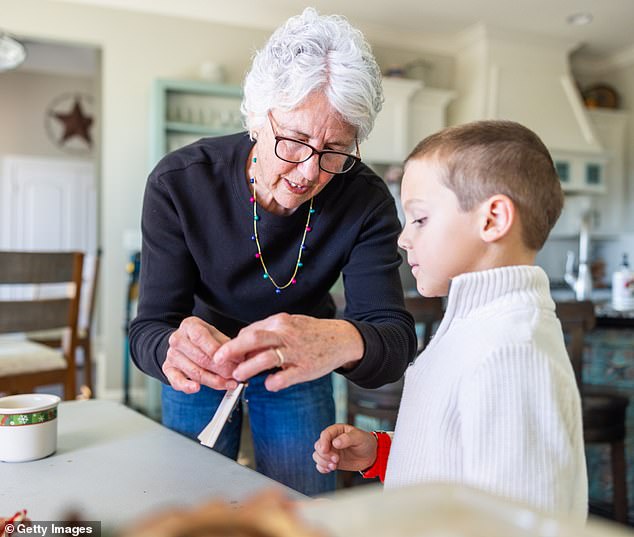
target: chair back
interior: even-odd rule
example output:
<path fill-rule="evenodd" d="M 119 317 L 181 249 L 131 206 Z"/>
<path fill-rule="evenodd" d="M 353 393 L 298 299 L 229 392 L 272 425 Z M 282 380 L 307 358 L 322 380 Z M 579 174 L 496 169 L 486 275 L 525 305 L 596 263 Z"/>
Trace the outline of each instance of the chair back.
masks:
<path fill-rule="evenodd" d="M 77 327 L 82 280 L 83 252 L 24 252 L 0 251 L 0 283 L 5 291 L 0 300 L 0 334 L 25 333 L 41 330 L 65 329 L 67 335 L 63 342 L 63 352 L 66 363 L 68 379 L 66 385 L 70 392 L 66 397 L 74 397 L 75 351 L 77 343 Z M 38 287 L 50 284 L 62 284 L 62 289 L 53 297 L 50 292 L 38 293 Z M 35 286 L 31 293 L 18 292 L 12 293 L 10 288 L 16 286 L 23 291 L 25 285 Z M 24 377 L 23 382 L 37 381 L 37 370 L 29 373 L 30 377 Z M 0 375 L 0 381 L 9 382 L 8 377 Z M 26 386 L 13 379 L 13 385 Z M 44 379 L 44 375 L 39 376 Z"/>
<path fill-rule="evenodd" d="M 0 284 L 22 285 L 27 284 L 44 284 L 61 283 L 70 284 L 70 295 L 56 298 L 0 300 L 0 333 L 25 332 L 76 326 L 78 316 L 83 254 L 71 252 L 10 252 L 2 251 L 0 255 Z"/>
<path fill-rule="evenodd" d="M 428 344 L 431 339 L 435 324 L 441 321 L 444 314 L 443 303 L 443 299 L 439 297 L 428 298 L 419 295 L 415 296 L 407 296 L 405 299 L 405 307 L 411 313 L 414 318 L 416 325 L 422 325 L 422 337 L 419 342 L 418 347 L 418 352 L 422 351 Z"/>
<path fill-rule="evenodd" d="M 93 254 L 85 254 L 83 266 L 84 265 L 82 281 L 82 290 L 79 311 L 78 327 L 80 332 L 84 332 L 89 335 L 92 327 L 96 300 L 98 279 L 99 280 L 101 260 L 101 250 Z"/>
<path fill-rule="evenodd" d="M 595 310 L 593 302 L 588 300 L 584 301 L 556 302 L 556 313 L 561 323 L 564 334 L 566 337 L 566 346 L 574 371 L 578 387 L 581 392 L 582 384 L 583 357 L 585 333 L 593 329 L 596 323 Z"/>

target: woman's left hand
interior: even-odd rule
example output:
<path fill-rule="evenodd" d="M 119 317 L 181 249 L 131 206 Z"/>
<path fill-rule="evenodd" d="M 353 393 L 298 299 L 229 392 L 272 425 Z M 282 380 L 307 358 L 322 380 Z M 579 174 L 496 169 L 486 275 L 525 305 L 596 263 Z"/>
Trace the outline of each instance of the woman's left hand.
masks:
<path fill-rule="evenodd" d="M 279 367 L 280 371 L 270 374 L 265 381 L 265 387 L 271 391 L 278 391 L 292 385 L 319 378 L 342 366 L 352 366 L 363 357 L 364 345 L 361 335 L 351 323 L 342 320 L 318 319 L 309 316 L 280 313 L 254 323 L 241 330 L 237 337 L 223 344 L 215 353 L 213 359 L 218 366 L 235 366 L 232 377 L 239 381 L 245 381 L 261 372 Z"/>

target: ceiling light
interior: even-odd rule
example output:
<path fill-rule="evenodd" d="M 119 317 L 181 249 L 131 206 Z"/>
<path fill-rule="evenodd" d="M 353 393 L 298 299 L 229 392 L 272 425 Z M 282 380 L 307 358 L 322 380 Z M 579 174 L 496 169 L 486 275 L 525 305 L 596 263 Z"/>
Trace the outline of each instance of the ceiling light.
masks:
<path fill-rule="evenodd" d="M 0 31 L 0 72 L 12 69 L 20 65 L 26 59 L 26 51 L 24 46 L 18 41 L 11 37 L 7 34 Z"/>
<path fill-rule="evenodd" d="M 593 14 L 586 12 L 580 12 L 569 15 L 566 19 L 567 23 L 571 25 L 580 26 L 587 25 L 591 23 L 593 19 Z"/>

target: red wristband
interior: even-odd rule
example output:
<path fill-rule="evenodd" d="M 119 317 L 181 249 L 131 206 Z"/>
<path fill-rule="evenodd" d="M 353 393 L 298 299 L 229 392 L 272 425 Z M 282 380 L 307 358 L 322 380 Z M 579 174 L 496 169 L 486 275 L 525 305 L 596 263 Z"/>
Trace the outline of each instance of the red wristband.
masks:
<path fill-rule="evenodd" d="M 390 435 L 382 431 L 372 431 L 372 434 L 377 438 L 377 456 L 373 465 L 361 473 L 364 478 L 372 478 L 379 477 L 380 481 L 384 483 L 388 459 L 391 446 L 391 439 Z"/>

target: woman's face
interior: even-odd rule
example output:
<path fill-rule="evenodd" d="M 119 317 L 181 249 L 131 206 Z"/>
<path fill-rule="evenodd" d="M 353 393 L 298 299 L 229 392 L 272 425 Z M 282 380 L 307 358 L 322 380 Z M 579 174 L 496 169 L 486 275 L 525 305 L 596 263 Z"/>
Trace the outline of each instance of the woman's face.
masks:
<path fill-rule="evenodd" d="M 259 129 L 256 129 L 257 143 L 254 147 L 252 155 L 257 157 L 255 171 L 258 187 L 258 201 L 268 210 L 277 214 L 290 214 L 306 201 L 318 194 L 332 178 L 333 174 L 321 170 L 318 163 L 319 158 L 316 154 L 303 163 L 289 163 L 278 158 L 275 153 L 275 135 L 283 136 L 304 142 L 319 150 L 330 149 L 354 154 L 356 129 L 344 122 L 321 92 L 313 92 L 300 105 L 290 111 L 271 109 L 270 116 Z"/>

